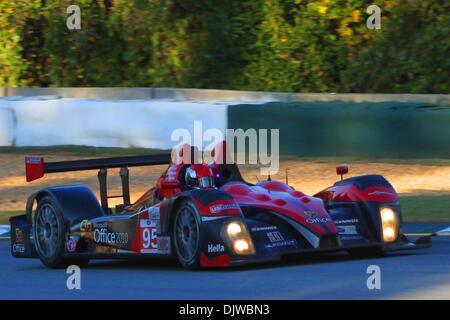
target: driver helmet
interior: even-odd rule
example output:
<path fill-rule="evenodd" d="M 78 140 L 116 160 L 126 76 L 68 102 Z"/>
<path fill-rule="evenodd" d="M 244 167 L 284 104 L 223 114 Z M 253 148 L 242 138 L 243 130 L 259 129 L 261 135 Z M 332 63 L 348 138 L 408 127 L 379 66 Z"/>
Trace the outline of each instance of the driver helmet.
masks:
<path fill-rule="evenodd" d="M 205 164 L 194 164 L 187 168 L 185 176 L 185 181 L 186 185 L 190 188 L 201 188 L 201 189 L 214 187 L 214 180 L 212 170 Z"/>

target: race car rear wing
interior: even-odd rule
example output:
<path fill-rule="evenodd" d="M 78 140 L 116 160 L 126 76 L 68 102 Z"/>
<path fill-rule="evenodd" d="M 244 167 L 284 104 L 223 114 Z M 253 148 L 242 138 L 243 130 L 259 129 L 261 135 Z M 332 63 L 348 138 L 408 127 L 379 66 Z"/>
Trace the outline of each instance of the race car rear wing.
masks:
<path fill-rule="evenodd" d="M 81 160 L 54 162 L 44 162 L 44 159 L 40 157 L 25 157 L 26 181 L 29 182 L 42 178 L 47 173 L 52 173 L 91 170 L 99 170 L 98 175 L 100 190 L 101 204 L 105 211 L 108 211 L 108 198 L 114 198 L 123 197 L 123 205 L 126 206 L 130 205 L 129 184 L 129 172 L 128 167 L 162 165 L 171 163 L 171 154 L 162 154 L 158 155 L 139 156 L 117 157 Z M 120 168 L 120 175 L 122 183 L 122 195 L 118 196 L 107 196 L 107 168 Z"/>

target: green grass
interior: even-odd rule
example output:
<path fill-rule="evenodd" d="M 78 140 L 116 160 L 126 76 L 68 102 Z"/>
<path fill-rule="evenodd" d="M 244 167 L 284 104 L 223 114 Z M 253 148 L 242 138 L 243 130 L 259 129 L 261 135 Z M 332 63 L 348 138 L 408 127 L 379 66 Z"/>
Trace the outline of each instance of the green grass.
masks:
<path fill-rule="evenodd" d="M 403 211 L 403 218 L 405 222 L 450 222 L 450 195 L 442 195 L 437 196 L 401 196 L 400 199 Z M 23 214 L 25 211 L 0 211 L 0 224 L 9 224 L 8 218 L 12 216 Z"/>
<path fill-rule="evenodd" d="M 284 156 L 280 156 L 281 160 L 302 161 L 320 163 L 341 163 L 345 164 L 356 163 L 360 163 L 364 164 L 371 163 L 377 163 L 415 165 L 423 165 L 446 166 L 450 166 L 450 159 L 437 158 L 409 159 L 391 158 L 355 157 L 304 157 Z"/>
<path fill-rule="evenodd" d="M 437 196 L 401 196 L 400 198 L 403 214 L 403 218 L 405 222 L 450 222 L 450 195 L 441 195 Z"/>

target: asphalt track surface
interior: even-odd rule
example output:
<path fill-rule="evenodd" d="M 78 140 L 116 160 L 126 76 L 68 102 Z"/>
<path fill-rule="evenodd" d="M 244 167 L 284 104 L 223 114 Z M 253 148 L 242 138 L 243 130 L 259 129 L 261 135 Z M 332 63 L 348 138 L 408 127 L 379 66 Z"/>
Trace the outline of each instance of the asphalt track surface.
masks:
<path fill-rule="evenodd" d="M 337 254 L 302 257 L 297 258 L 293 261 L 285 261 L 242 268 L 205 270 L 193 272 L 182 269 L 176 262 L 156 260 L 146 261 L 95 261 L 81 271 L 81 290 L 69 290 L 66 286 L 67 277 L 66 270 L 52 270 L 44 268 L 38 259 L 15 259 L 10 256 L 9 240 L 0 240 L 0 299 L 203 299 L 445 299 L 450 299 L 450 237 L 446 237 L 433 237 L 433 248 L 399 253 L 391 253 L 383 257 L 359 259 L 351 258 L 345 254 Z M 378 265 L 381 270 L 381 290 L 368 290 L 367 285 L 367 269 L 368 265 Z"/>

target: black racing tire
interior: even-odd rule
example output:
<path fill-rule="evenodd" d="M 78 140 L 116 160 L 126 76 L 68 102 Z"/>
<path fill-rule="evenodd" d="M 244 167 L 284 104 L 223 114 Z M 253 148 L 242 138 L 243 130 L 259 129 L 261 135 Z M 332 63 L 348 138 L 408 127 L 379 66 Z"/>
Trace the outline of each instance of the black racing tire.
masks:
<path fill-rule="evenodd" d="M 39 200 L 34 219 L 34 242 L 37 254 L 44 265 L 50 268 L 64 268 L 70 265 L 76 265 L 80 267 L 84 267 L 89 263 L 89 259 L 72 259 L 64 257 L 66 238 L 67 235 L 63 215 L 59 205 L 56 200 L 49 196 L 46 196 Z"/>
<path fill-rule="evenodd" d="M 348 252 L 352 257 L 359 258 L 378 257 L 383 256 L 383 252 L 381 247 L 371 247 L 369 248 L 359 248 L 351 249 L 347 250 Z"/>
<path fill-rule="evenodd" d="M 173 228 L 173 235 L 174 251 L 179 262 L 185 269 L 195 270 L 199 268 L 200 264 L 200 216 L 197 208 L 193 202 L 189 199 L 184 201 L 177 207 Z"/>

